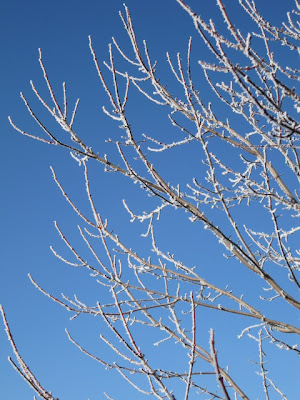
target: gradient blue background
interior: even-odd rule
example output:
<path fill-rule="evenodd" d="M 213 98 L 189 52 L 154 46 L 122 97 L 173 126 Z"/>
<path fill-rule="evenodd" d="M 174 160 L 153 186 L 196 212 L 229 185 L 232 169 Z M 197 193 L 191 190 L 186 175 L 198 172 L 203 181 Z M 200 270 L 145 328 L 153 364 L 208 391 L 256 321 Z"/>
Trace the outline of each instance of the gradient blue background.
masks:
<path fill-rule="evenodd" d="M 97 348 L 99 332 L 92 321 L 69 321 L 67 312 L 43 296 L 32 286 L 27 277 L 28 271 L 44 287 L 58 296 L 62 291 L 70 295 L 90 289 L 90 283 L 85 273 L 71 271 L 54 258 L 49 249 L 51 243 L 57 248 L 62 248 L 53 225 L 55 219 L 71 234 L 78 222 L 55 186 L 48 165 L 53 165 L 65 184 L 81 205 L 87 205 L 84 193 L 80 194 L 81 183 L 76 163 L 72 161 L 66 151 L 47 146 L 18 135 L 9 125 L 7 116 L 11 115 L 14 121 L 27 131 L 38 132 L 38 128 L 34 126 L 19 96 L 21 90 L 29 98 L 33 98 L 28 80 L 33 80 L 43 93 L 47 95 L 38 62 L 38 48 L 42 48 L 44 61 L 56 92 L 61 99 L 61 82 L 66 81 L 71 103 L 80 96 L 80 117 L 77 127 L 87 141 L 96 146 L 101 156 L 106 150 L 104 139 L 117 134 L 117 126 L 102 114 L 101 107 L 108 102 L 98 81 L 88 46 L 88 35 L 92 35 L 94 44 L 99 60 L 108 60 L 107 46 L 113 35 L 122 43 L 126 43 L 125 33 L 117 12 L 123 9 L 123 0 L 100 1 L 28 1 L 3 1 L 0 7 L 0 36 L 1 56 L 0 73 L 1 95 L 0 99 L 1 167 L 1 258 L 0 303 L 4 306 L 14 337 L 22 356 L 48 390 L 52 389 L 60 399 L 102 399 L 104 390 L 117 399 L 130 399 L 131 390 L 128 386 L 128 395 L 124 394 L 123 385 L 117 383 L 121 378 L 115 373 L 106 374 L 102 368 L 81 354 L 67 339 L 63 328 L 68 327 L 75 337 L 91 344 L 91 350 Z M 138 38 L 147 40 L 153 59 L 159 59 L 163 74 L 168 75 L 165 54 L 167 50 L 175 57 L 178 50 L 185 54 L 189 35 L 197 36 L 190 19 L 174 0 L 128 0 L 126 3 L 130 10 Z M 0 322 L 0 397 L 7 400 L 32 399 L 33 392 L 8 364 L 7 358 L 12 352 Z M 112 181 L 101 173 L 99 180 L 99 200 L 107 216 L 118 222 L 118 228 L 121 233 L 127 233 L 121 222 L 129 220 L 120 205 L 120 200 L 126 192 L 126 181 L 117 177 Z M 293 1 L 265 0 L 257 2 L 261 13 L 277 24 L 282 16 L 293 5 Z M 190 1 L 195 10 L 220 21 L 220 16 L 215 14 L 215 1 Z M 172 239 L 181 260 L 188 253 L 190 262 L 196 262 L 191 255 L 196 244 L 192 240 L 184 246 Z M 147 116 L 143 114 L 143 99 L 136 105 L 140 111 L 136 117 L 136 126 L 140 126 Z M 208 239 L 203 248 L 203 260 L 207 260 L 215 240 Z M 217 262 L 224 262 L 221 248 L 216 257 Z M 155 114 L 156 124 L 160 121 L 161 115 L 159 111 Z M 240 18 L 240 10 L 233 11 L 233 17 Z M 255 389 L 247 386 L 247 380 L 244 376 L 245 386 L 255 394 Z M 134 204 L 134 188 L 129 196 Z M 243 347 L 244 343 L 237 343 L 236 348 Z M 295 371 L 294 381 L 299 374 Z M 211 272 L 206 271 L 207 278 Z"/>

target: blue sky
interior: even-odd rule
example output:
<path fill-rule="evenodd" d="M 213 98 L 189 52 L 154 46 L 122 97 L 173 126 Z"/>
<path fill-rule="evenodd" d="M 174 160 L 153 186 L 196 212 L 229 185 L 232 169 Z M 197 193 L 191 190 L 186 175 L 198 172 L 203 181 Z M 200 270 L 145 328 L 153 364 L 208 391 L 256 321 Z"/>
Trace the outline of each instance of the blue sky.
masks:
<path fill-rule="evenodd" d="M 105 390 L 117 399 L 130 399 L 131 388 L 125 396 L 123 383 L 119 385 L 120 378 L 114 373 L 109 373 L 84 356 L 68 341 L 64 331 L 66 327 L 93 348 L 97 348 L 100 326 L 94 321 L 70 321 L 67 312 L 43 296 L 32 286 L 27 276 L 29 272 L 46 289 L 58 296 L 62 291 L 69 295 L 96 290 L 85 273 L 81 271 L 75 273 L 54 258 L 48 247 L 52 244 L 58 249 L 62 248 L 53 225 L 54 219 L 72 235 L 78 222 L 53 182 L 49 166 L 53 166 L 67 188 L 82 207 L 88 206 L 84 194 L 82 173 L 66 151 L 46 146 L 18 135 L 9 125 L 7 116 L 11 115 L 15 123 L 27 130 L 37 131 L 24 107 L 19 95 L 21 90 L 29 99 L 33 98 L 29 83 L 30 79 L 47 95 L 38 61 L 38 48 L 42 49 L 44 61 L 56 92 L 60 94 L 62 81 L 66 82 L 71 102 L 80 97 L 79 119 L 77 129 L 102 154 L 112 149 L 104 141 L 109 137 L 115 138 L 119 133 L 116 125 L 103 115 L 101 108 L 107 101 L 97 77 L 88 46 L 88 35 L 92 35 L 94 46 L 99 60 L 108 60 L 108 44 L 113 36 L 126 46 L 126 37 L 117 11 L 123 10 L 123 0 L 103 1 L 90 0 L 86 1 L 55 0 L 51 2 L 11 0 L 0 5 L 0 38 L 2 58 L 0 69 L 1 99 L 0 130 L 2 136 L 1 175 L 2 186 L 1 203 L 1 265 L 0 302 L 4 307 L 16 342 L 23 357 L 42 383 L 62 399 L 80 399 L 101 400 Z M 139 40 L 146 39 L 153 58 L 158 60 L 163 78 L 170 79 L 166 64 L 166 50 L 174 57 L 178 51 L 185 55 L 189 35 L 197 37 L 190 19 L 174 0 L 129 0 L 125 3 L 129 8 Z M 136 188 L 128 188 L 124 179 L 103 175 L 103 167 L 92 167 L 91 173 L 95 178 L 95 193 L 104 212 L 121 234 L 133 235 L 133 228 L 127 224 L 129 218 L 119 202 L 124 197 L 136 207 L 141 206 L 136 200 Z M 202 254 L 201 263 L 209 263 L 209 254 L 214 245 L 214 240 L 200 235 L 200 246 L 195 236 L 183 244 L 182 239 L 189 230 L 183 216 L 179 217 L 178 235 L 167 226 L 173 217 L 167 213 L 160 233 L 161 243 L 177 253 L 180 260 L 188 255 L 188 263 L 198 263 L 200 258 L 192 253 L 196 246 Z M 0 327 L 0 397 L 9 400 L 33 398 L 33 392 L 8 364 L 7 355 L 13 355 L 3 329 Z M 136 128 L 151 133 L 155 128 L 166 132 L 168 127 L 161 111 L 154 107 L 149 117 L 145 100 L 134 95 L 129 111 Z M 265 0 L 257 2 L 263 15 L 275 22 L 293 5 L 293 1 Z M 221 20 L 215 13 L 215 2 L 199 2 L 191 0 L 189 4 L 205 16 Z M 172 174 L 180 179 L 180 165 L 174 157 L 172 161 Z M 225 263 L 220 248 L 216 254 L 215 263 Z M 203 271 L 207 278 L 219 280 L 210 270 Z M 198 161 L 188 160 L 188 167 L 192 169 L 198 166 Z M 194 53 L 205 51 L 196 40 Z M 233 364 L 238 372 L 238 359 L 234 353 Z M 233 18 L 239 18 L 240 13 L 232 9 Z M 165 166 L 166 160 L 157 160 L 161 167 Z M 39 105 L 34 99 L 32 103 L 40 110 Z M 296 377 L 296 371 L 291 377 L 292 382 Z M 142 232 L 146 227 L 137 227 Z M 243 343 L 236 347 L 243 349 Z M 99 351 L 105 351 L 102 345 Z"/>

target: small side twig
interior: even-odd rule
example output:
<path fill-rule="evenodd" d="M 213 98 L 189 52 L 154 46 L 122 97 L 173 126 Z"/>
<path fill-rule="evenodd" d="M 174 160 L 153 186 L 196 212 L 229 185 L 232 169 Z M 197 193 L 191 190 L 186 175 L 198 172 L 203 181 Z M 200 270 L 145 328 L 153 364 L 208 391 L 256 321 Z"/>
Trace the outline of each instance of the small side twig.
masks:
<path fill-rule="evenodd" d="M 16 364 L 9 356 L 8 359 L 11 364 L 14 368 L 25 380 L 36 392 L 40 397 L 46 400 L 59 400 L 59 398 L 55 398 L 48 392 L 44 388 L 38 381 L 35 376 L 24 361 L 19 352 L 14 340 L 2 305 L 0 305 L 0 309 L 5 327 L 5 330 L 9 341 L 18 361 L 20 369 Z"/>
<path fill-rule="evenodd" d="M 221 374 L 217 358 L 217 355 L 215 350 L 214 331 L 215 330 L 211 329 L 210 333 L 210 337 L 211 357 L 212 357 L 214 364 L 214 366 L 216 373 L 217 380 L 219 381 L 220 385 L 225 396 L 225 398 L 226 400 L 230 400 L 230 399 L 229 395 L 225 386 L 223 377 Z"/>

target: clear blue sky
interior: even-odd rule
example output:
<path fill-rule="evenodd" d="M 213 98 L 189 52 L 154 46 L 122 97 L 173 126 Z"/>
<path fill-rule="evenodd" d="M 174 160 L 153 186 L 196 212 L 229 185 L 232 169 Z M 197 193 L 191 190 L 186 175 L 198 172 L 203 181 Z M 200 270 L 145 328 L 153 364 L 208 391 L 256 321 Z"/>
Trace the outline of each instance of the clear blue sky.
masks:
<path fill-rule="evenodd" d="M 31 273 L 41 285 L 58 296 L 62 292 L 71 295 L 89 290 L 90 284 L 85 274 L 71 271 L 54 258 L 49 249 L 50 244 L 61 246 L 53 225 L 55 219 L 71 233 L 79 221 L 74 221 L 73 214 L 59 193 L 51 177 L 49 166 L 53 165 L 69 190 L 80 187 L 77 167 L 66 151 L 49 147 L 20 136 L 9 126 L 7 116 L 11 115 L 16 123 L 23 128 L 37 130 L 32 123 L 19 96 L 21 90 L 29 98 L 33 98 L 29 83 L 31 79 L 41 88 L 43 83 L 38 61 L 38 48 L 42 48 L 44 61 L 57 92 L 61 89 L 61 82 L 66 81 L 72 101 L 77 97 L 81 98 L 79 130 L 103 155 L 105 138 L 113 136 L 117 130 L 102 114 L 101 107 L 107 101 L 98 81 L 88 46 L 88 35 L 92 35 L 94 44 L 99 60 L 108 60 L 107 45 L 113 36 L 125 43 L 124 31 L 117 11 L 123 10 L 123 0 L 89 0 L 85 1 L 55 0 L 51 2 L 11 0 L 0 4 L 0 40 L 1 46 L 0 83 L 1 87 L 0 106 L 0 128 L 2 148 L 1 161 L 1 257 L 0 302 L 4 307 L 16 342 L 23 357 L 46 388 L 54 390 L 54 395 L 66 400 L 101 400 L 111 384 L 113 398 L 125 400 L 132 398 L 123 393 L 122 385 L 115 384 L 120 378 L 115 374 L 108 374 L 91 360 L 84 357 L 67 339 L 63 329 L 67 327 L 79 337 L 97 347 L 100 328 L 92 322 L 68 321 L 69 315 L 38 292 L 29 281 L 27 274 Z M 128 0 L 126 3 L 130 10 L 138 38 L 147 40 L 153 59 L 158 59 L 162 66 L 166 61 L 166 50 L 175 57 L 178 50 L 185 55 L 187 42 L 190 35 L 196 36 L 191 20 L 174 0 Z M 0 321 L 0 398 L 5 400 L 32 399 L 33 392 L 8 364 L 6 357 L 12 353 Z M 116 180 L 113 187 L 107 177 L 102 175 L 102 168 L 98 168 L 102 193 L 99 197 L 107 215 L 118 220 L 120 232 L 126 233 L 121 223 L 127 219 L 120 202 L 126 192 L 125 180 Z M 293 5 L 293 1 L 259 0 L 258 4 L 263 14 L 274 22 L 278 22 L 281 15 Z M 210 0 L 203 1 L 187 0 L 188 4 L 205 15 L 220 20 L 219 16 L 215 16 L 215 2 Z M 194 247 L 193 241 L 183 248 L 178 240 L 179 258 L 183 258 L 185 251 L 192 252 Z M 84 196 L 74 189 L 79 204 L 86 204 Z M 137 126 L 142 126 L 144 115 L 139 113 L 136 119 Z M 224 262 L 220 251 L 218 262 Z M 154 118 L 160 118 L 159 112 Z M 209 257 L 207 252 L 202 257 Z M 240 18 L 237 11 L 235 17 Z"/>

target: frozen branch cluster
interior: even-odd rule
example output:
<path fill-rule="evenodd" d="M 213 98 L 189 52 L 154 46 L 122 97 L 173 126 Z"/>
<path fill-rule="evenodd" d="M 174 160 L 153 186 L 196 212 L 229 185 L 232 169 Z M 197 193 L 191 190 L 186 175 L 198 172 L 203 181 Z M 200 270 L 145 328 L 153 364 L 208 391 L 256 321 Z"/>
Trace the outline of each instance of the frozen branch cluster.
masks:
<path fill-rule="evenodd" d="M 74 127 L 79 100 L 68 119 L 66 86 L 63 86 L 64 102 L 60 105 L 53 90 L 40 52 L 40 65 L 50 94 L 51 104 L 44 100 L 32 82 L 33 92 L 62 130 L 62 135 L 51 132 L 40 120 L 25 97 L 21 96 L 29 112 L 43 133 L 38 137 L 9 122 L 22 134 L 49 144 L 65 147 L 79 163 L 85 180 L 85 190 L 92 213 L 81 211 L 66 192 L 53 170 L 53 177 L 61 192 L 81 221 L 78 231 L 91 254 L 91 262 L 85 259 L 56 223 L 56 228 L 72 259 L 52 249 L 55 256 L 71 266 L 86 268 L 92 278 L 102 285 L 104 294 L 95 305 L 86 305 L 76 297 L 72 299 L 65 295 L 60 299 L 51 294 L 30 276 L 31 281 L 37 289 L 70 312 L 73 318 L 86 314 L 100 318 L 112 335 L 100 337 L 115 354 L 115 362 L 111 363 L 91 353 L 67 332 L 69 339 L 83 352 L 107 368 L 115 370 L 142 395 L 160 399 L 199 398 L 249 398 L 245 390 L 226 368 L 222 368 L 217 358 L 218 334 L 213 331 L 205 344 L 198 339 L 197 331 L 201 329 L 201 311 L 204 307 L 212 313 L 222 313 L 224 321 L 239 318 L 244 327 L 239 337 L 247 335 L 258 345 L 257 369 L 266 399 L 286 397 L 269 376 L 265 363 L 264 343 L 276 352 L 279 348 L 290 351 L 292 357 L 300 354 L 295 342 L 300 334 L 300 328 L 288 320 L 274 319 L 269 310 L 283 304 L 296 312 L 300 307 L 300 237 L 299 232 L 300 200 L 299 196 L 300 168 L 299 154 L 300 126 L 297 113 L 300 109 L 299 84 L 300 72 L 294 64 L 300 52 L 299 3 L 281 27 L 273 26 L 261 16 L 251 0 L 238 0 L 239 5 L 256 29 L 253 33 L 244 34 L 236 27 L 222 0 L 216 1 L 226 28 L 221 30 L 211 20 L 207 22 L 182 0 L 176 1 L 193 21 L 196 32 L 215 59 L 215 63 L 202 60 L 192 67 L 192 37 L 188 44 L 187 53 L 183 58 L 179 52 L 176 58 L 167 53 L 167 61 L 176 86 L 180 88 L 177 97 L 158 77 L 159 66 L 152 59 L 146 41 L 139 45 L 128 8 L 120 16 L 132 48 L 125 53 L 115 39 L 109 47 L 109 61 L 103 66 L 111 72 L 111 82 L 105 78 L 90 37 L 89 44 L 100 82 L 108 98 L 108 106 L 102 108 L 104 113 L 115 121 L 123 132 L 115 143 L 119 156 L 119 162 L 111 162 L 106 155 L 102 157 L 85 143 Z M 259 277 L 267 295 L 256 298 L 260 306 L 230 289 L 232 276 L 228 272 L 228 281 L 220 286 L 203 278 L 200 268 L 186 264 L 159 247 L 156 233 L 159 229 L 159 217 L 169 208 L 178 214 L 182 209 L 190 220 L 215 236 L 217 246 L 223 246 L 226 255 L 237 267 Z M 107 171 L 121 174 L 140 186 L 153 200 L 153 209 L 138 213 L 123 201 L 132 223 L 139 221 L 147 225 L 144 235 L 150 244 L 148 259 L 114 232 L 114 221 L 105 221 L 94 199 L 87 159 L 104 164 Z M 164 109 L 169 119 L 173 139 L 168 142 L 162 137 L 136 133 L 126 111 L 131 91 L 136 90 L 150 102 Z M 188 158 L 190 149 L 198 154 L 204 172 L 189 171 L 184 184 L 168 179 L 168 171 L 160 171 L 153 161 L 158 156 L 167 157 L 174 147 L 182 149 L 182 159 Z M 182 357 L 181 370 L 158 366 L 147 353 L 148 345 L 140 341 L 140 328 L 150 340 L 153 329 L 161 332 L 160 339 L 154 343 L 164 351 L 165 342 L 181 345 L 186 357 Z M 3 311 L 7 332 L 20 366 L 14 365 L 41 398 L 54 399 L 37 381 L 19 354 Z M 193 74 L 198 75 L 201 67 L 210 91 L 199 88 Z M 131 73 L 118 69 L 117 56 L 126 62 Z M 246 277 L 240 288 L 247 292 Z M 203 381 L 203 375 L 211 375 L 208 381 Z"/>

